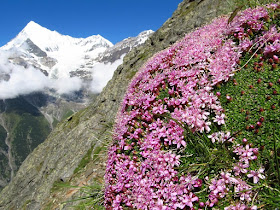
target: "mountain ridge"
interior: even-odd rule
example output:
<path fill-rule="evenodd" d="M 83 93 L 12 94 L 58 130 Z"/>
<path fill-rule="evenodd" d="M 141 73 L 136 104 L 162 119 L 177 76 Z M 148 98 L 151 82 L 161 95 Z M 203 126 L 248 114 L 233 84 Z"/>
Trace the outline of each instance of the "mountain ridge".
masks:
<path fill-rule="evenodd" d="M 20 41 L 24 41 L 24 39 L 27 36 L 32 39 L 35 39 L 35 44 L 44 49 L 43 45 L 42 40 L 49 41 L 53 41 L 54 38 L 61 37 L 66 38 L 67 42 L 68 41 L 76 43 L 83 42 L 86 42 L 82 44 L 87 44 L 88 41 L 101 39 L 102 41 L 106 42 L 109 47 L 113 46 L 113 44 L 108 40 L 104 38 L 100 35 L 92 35 L 88 37 L 84 38 L 78 38 L 72 37 L 68 35 L 64 35 L 54 30 L 53 31 L 48 29 L 33 21 L 30 21 L 21 31 L 15 38 L 10 41 L 5 45 L 1 47 L 0 48 L 7 50 L 8 49 L 15 46 L 18 47 L 22 44 Z M 54 42 L 55 44 L 58 42 Z"/>
<path fill-rule="evenodd" d="M 26 65 L 33 65 L 34 67 L 39 69 L 47 76 L 54 79 L 59 78 L 67 78 L 77 76 L 74 72 L 84 67 L 84 64 L 88 64 L 86 70 L 90 75 L 92 67 L 102 60 L 108 62 L 106 59 L 102 58 L 102 53 L 111 48 L 115 49 L 123 43 L 128 41 L 126 39 L 114 45 L 108 40 L 99 35 L 94 35 L 84 38 L 75 38 L 68 35 L 63 35 L 56 31 L 52 31 L 32 21 L 30 21 L 17 36 L 5 45 L 0 48 L 0 50 L 11 51 L 11 55 L 15 52 L 21 55 L 14 60 L 20 60 L 20 62 L 14 62 L 18 65 L 21 61 Z M 134 43 L 130 44 L 129 48 L 142 44 L 153 31 L 149 30 L 140 33 L 135 39 Z M 136 40 L 139 35 L 139 41 Z"/>
<path fill-rule="evenodd" d="M 118 65 L 122 63 L 123 56 L 137 45 L 142 44 L 143 40 L 148 38 L 152 31 L 140 33 L 139 37 L 128 38 L 114 46 L 99 35 L 95 35 L 85 39 L 81 38 L 73 38 L 47 29 L 34 22 L 30 22 L 19 34 L 18 36 L 7 45 L 0 49 L 0 91 L 0 188 L 4 187 L 13 177 L 22 162 L 32 150 L 45 140 L 50 131 L 54 129 L 59 122 L 82 109 L 96 97 L 112 76 Z M 42 33 L 50 36 L 59 37 L 65 41 L 58 43 L 57 51 L 69 40 L 83 46 L 74 46 L 77 48 L 81 47 L 85 51 L 80 51 L 83 55 L 81 60 L 77 60 L 78 64 L 75 68 L 65 71 L 66 65 L 62 71 L 62 75 L 58 74 L 61 70 L 58 58 L 51 53 L 58 53 L 50 51 L 51 47 L 46 50 L 43 45 L 38 44 L 32 37 L 43 39 Z M 98 56 L 101 52 L 106 52 L 107 57 L 101 55 L 96 57 L 86 56 L 87 51 Z M 65 63 L 70 58 L 66 56 L 64 59 Z M 44 45 L 47 41 L 41 40 Z M 38 135 L 39 129 L 42 135 Z M 97 51 L 93 52 L 96 46 Z M 72 50 L 68 50 L 70 55 Z M 54 43 L 54 39 L 50 40 Z M 33 115 L 36 111 L 37 115 Z M 5 125 L 9 122 L 9 126 Z"/>

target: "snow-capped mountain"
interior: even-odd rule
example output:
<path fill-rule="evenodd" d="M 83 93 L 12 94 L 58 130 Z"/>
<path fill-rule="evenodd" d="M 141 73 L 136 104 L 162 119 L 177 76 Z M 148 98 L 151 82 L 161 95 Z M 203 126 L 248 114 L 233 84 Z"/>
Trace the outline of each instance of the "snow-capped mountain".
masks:
<path fill-rule="evenodd" d="M 127 38 L 111 47 L 105 50 L 105 52 L 101 54 L 99 62 L 111 62 L 111 63 L 119 59 L 122 55 L 127 53 L 134 47 L 144 43 L 147 39 L 153 32 L 152 30 L 142 31 L 137 37 L 131 37 Z"/>
<path fill-rule="evenodd" d="M 111 42 L 99 35 L 95 35 L 85 38 L 74 38 L 70 36 L 61 34 L 55 31 L 51 31 L 32 21 L 26 25 L 26 26 L 16 37 L 0 49 L 11 53 L 10 60 L 13 64 L 24 66 L 32 66 L 44 73 L 49 79 L 57 79 L 73 77 L 78 77 L 84 80 L 92 80 L 92 75 L 94 70 L 94 66 L 101 63 L 112 63 L 118 60 L 132 48 L 144 42 L 153 31 L 146 31 L 141 33 L 136 37 L 126 39 L 114 45 Z"/>
<path fill-rule="evenodd" d="M 68 36 L 59 34 L 58 32 L 49 30 L 32 21 L 27 24 L 27 25 L 16 37 L 6 45 L 1 48 L 3 50 L 13 50 L 20 54 L 21 60 L 16 60 L 13 62 L 25 62 L 39 68 L 50 78 L 56 78 L 69 77 L 69 72 L 77 69 L 85 62 L 85 58 L 96 58 L 99 54 L 103 52 L 108 48 L 113 46 L 113 44 L 99 35 L 93 36 L 86 38 L 75 38 Z"/>
<path fill-rule="evenodd" d="M 12 179 L 20 164 L 33 149 L 39 144 L 43 142 L 51 130 L 56 126 L 58 122 L 64 119 L 70 119 L 72 114 L 86 107 L 102 89 L 112 77 L 115 70 L 123 61 L 123 56 L 134 47 L 141 44 L 148 38 L 152 31 L 146 31 L 141 33 L 136 37 L 128 38 L 114 45 L 100 35 L 96 35 L 85 38 L 75 38 L 49 30 L 32 21 L 16 36 L 16 37 L 4 46 L 0 48 L 0 135 L 0 169 L 0 189 L 3 187 Z"/>
<path fill-rule="evenodd" d="M 154 32 L 150 30 L 142 32 L 136 37 L 130 37 L 114 45 L 109 41 L 99 35 L 95 35 L 85 38 L 75 38 L 47 29 L 32 21 L 31 20 L 26 26 L 17 36 L 4 46 L 0 48 L 0 99 L 12 99 L 24 95 L 40 92 L 46 96 L 46 105 L 38 107 L 51 124 L 54 117 L 58 122 L 62 117 L 61 110 L 54 108 L 63 104 L 74 103 L 70 105 L 76 108 L 71 111 L 76 111 L 92 100 L 92 97 L 101 92 L 103 88 L 112 77 L 114 72 L 120 64 L 122 64 L 124 55 L 133 48 L 143 43 Z"/>
<path fill-rule="evenodd" d="M 48 121 L 52 127 L 53 121 L 60 121 L 63 117 L 65 110 L 77 111 L 93 100 L 96 95 L 101 92 L 103 88 L 112 77 L 114 72 L 123 61 L 123 57 L 133 48 L 145 42 L 153 32 L 150 30 L 142 32 L 136 37 L 130 37 L 114 45 L 109 41 L 99 35 L 95 35 L 85 38 L 74 38 L 70 36 L 61 34 L 43 27 L 31 20 L 26 26 L 17 36 L 4 46 L 0 48 L 0 103 L 2 99 L 15 99 L 21 95 L 34 106 L 38 108 Z M 45 105 L 37 105 L 37 93 L 41 93 L 40 102 L 44 97 Z"/>

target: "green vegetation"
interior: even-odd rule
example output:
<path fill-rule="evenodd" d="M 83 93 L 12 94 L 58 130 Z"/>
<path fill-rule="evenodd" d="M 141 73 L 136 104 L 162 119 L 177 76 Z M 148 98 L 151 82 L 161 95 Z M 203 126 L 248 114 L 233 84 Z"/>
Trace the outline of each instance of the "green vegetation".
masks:
<path fill-rule="evenodd" d="M 227 127 L 223 129 L 229 129 L 233 133 L 237 133 L 236 137 L 240 143 L 242 139 L 246 138 L 249 142 L 259 149 L 258 165 L 264 165 L 267 177 L 261 188 L 257 190 L 259 195 L 259 200 L 262 200 L 266 204 L 265 208 L 274 208 L 280 205 L 279 191 L 276 189 L 280 189 L 280 172 L 279 168 L 280 160 L 280 83 L 280 69 L 278 64 L 275 68 L 266 61 L 260 61 L 260 55 L 250 60 L 251 54 L 247 53 L 242 59 L 241 66 L 245 64 L 248 60 L 247 69 L 243 69 L 235 75 L 235 77 L 221 88 L 221 101 L 225 109 L 225 113 L 227 117 Z M 226 98 L 227 95 L 231 96 L 232 100 L 230 103 Z M 274 195 L 278 193 L 278 197 Z M 273 186 L 270 188 L 267 186 Z"/>
<path fill-rule="evenodd" d="M 8 152 L 8 147 L 5 142 L 7 135 L 7 128 L 9 132 L 9 141 L 11 145 L 11 150 L 17 169 L 29 154 L 41 143 L 46 139 L 51 130 L 47 121 L 37 108 L 32 105 L 28 102 L 22 97 L 19 97 L 14 99 L 5 100 L 5 103 L 1 102 L 2 111 L 6 111 L 1 114 L 6 128 L 0 126 L 0 149 L 6 153 Z M 7 155 L 0 153 L 0 177 L 1 177 L 8 182 L 9 180 L 11 171 L 9 167 Z"/>
<path fill-rule="evenodd" d="M 70 202 L 80 201 L 79 202 L 79 204 L 72 207 L 75 208 L 73 209 L 80 210 L 87 209 L 89 207 L 93 209 L 100 210 L 106 209 L 101 205 L 98 204 L 104 199 L 103 196 L 104 196 L 102 190 L 101 183 L 97 183 L 97 182 L 89 186 L 85 186 L 80 188 L 80 192 L 85 196 L 83 196 L 75 200 L 71 200 Z"/>
<path fill-rule="evenodd" d="M 23 161 L 33 150 L 35 148 L 46 139 L 51 130 L 48 122 L 40 112 L 37 108 L 32 105 L 23 98 L 19 97 L 15 99 L 6 100 L 6 111 L 3 115 L 6 125 L 9 130 L 12 148 L 12 153 L 15 159 L 16 166 L 20 166 Z M 0 134 L 3 133 L 0 127 Z"/>
<path fill-rule="evenodd" d="M 62 189 L 66 188 L 70 188 L 74 187 L 70 185 L 70 182 L 65 182 L 61 180 L 58 180 L 54 182 L 52 187 L 51 190 L 52 194 L 54 192 L 60 191 Z"/>
<path fill-rule="evenodd" d="M 47 121 L 43 115 L 39 115 L 35 116 L 28 113 L 23 113 L 19 114 L 16 112 L 11 112 L 5 115 L 6 120 L 7 119 L 9 127 L 11 128 L 10 138 L 13 139 L 12 144 L 12 152 L 15 158 L 16 165 L 20 165 L 22 162 L 33 150 L 35 148 L 46 139 L 50 131 L 49 125 Z"/>
<path fill-rule="evenodd" d="M 5 129 L 0 124 L 0 148 L 4 149 L 5 152 L 7 150 L 7 146 L 5 142 L 7 135 L 7 133 Z"/>
<path fill-rule="evenodd" d="M 83 169 L 84 169 L 85 166 L 92 160 L 91 155 L 93 148 L 94 147 L 91 147 L 86 154 L 82 159 L 79 164 L 77 168 L 74 170 L 74 174 L 78 173 L 79 172 Z"/>
<path fill-rule="evenodd" d="M 0 154 L 0 171 L 1 177 L 3 177 L 5 179 L 9 180 L 10 178 L 10 172 L 8 164 L 8 160 L 6 156 L 1 153 Z"/>

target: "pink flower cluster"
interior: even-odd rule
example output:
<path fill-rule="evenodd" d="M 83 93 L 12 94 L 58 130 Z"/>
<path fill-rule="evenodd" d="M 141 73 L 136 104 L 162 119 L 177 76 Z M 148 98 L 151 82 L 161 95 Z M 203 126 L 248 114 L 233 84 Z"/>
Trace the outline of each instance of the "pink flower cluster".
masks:
<path fill-rule="evenodd" d="M 264 41 L 262 42 L 266 41 L 267 43 L 264 49 L 264 55 L 268 58 L 272 58 L 274 56 L 280 56 L 280 34 L 275 27 L 272 27 L 268 32 L 264 34 L 263 39 Z M 279 63 L 279 59 L 276 59 L 278 62 Z"/>
<path fill-rule="evenodd" d="M 259 179 L 263 179 L 266 177 L 263 175 L 264 169 L 260 167 L 258 171 L 248 170 L 252 161 L 257 159 L 258 152 L 258 148 L 254 148 L 250 147 L 250 144 L 242 145 L 238 144 L 233 146 L 233 151 L 236 155 L 238 161 L 234 165 L 233 170 L 226 172 L 221 172 L 219 178 L 220 179 L 212 179 L 209 188 L 210 192 L 208 201 L 204 204 L 207 206 L 212 207 L 217 204 L 219 200 L 224 198 L 230 190 L 230 188 L 234 188 L 235 198 L 239 198 L 242 203 L 238 203 L 234 206 L 230 206 L 225 209 L 238 209 L 237 206 L 241 209 L 249 209 L 244 203 L 248 203 L 252 200 L 253 191 L 251 186 L 245 181 L 247 177 L 249 178 L 253 178 L 253 182 L 254 184 L 258 183 Z M 250 209 L 257 209 L 254 206 Z M 233 139 L 228 137 L 227 139 Z M 221 143 L 225 142 L 219 141 Z M 244 142 L 248 142 L 244 140 Z"/>
<path fill-rule="evenodd" d="M 257 32 L 261 30 L 264 25 L 264 21 L 262 20 L 267 20 L 269 19 L 269 15 L 267 9 L 264 7 L 257 7 L 259 8 L 250 9 L 252 8 L 247 9 L 241 13 L 231 22 L 227 32 L 229 34 L 233 34 L 235 38 L 237 38 L 240 40 L 246 39 L 255 32 Z"/>
<path fill-rule="evenodd" d="M 223 208 L 226 210 L 256 210 L 258 209 L 257 206 L 253 206 L 250 208 L 248 208 L 248 206 L 244 204 L 240 203 L 236 203 L 236 204 Z"/>
<path fill-rule="evenodd" d="M 211 91 L 214 85 L 228 79 L 239 57 L 239 54 L 230 40 L 224 41 L 223 27 L 226 27 L 226 18 L 216 20 L 210 25 L 204 27 L 188 35 L 181 41 L 167 50 L 161 52 L 148 62 L 132 82 L 125 97 L 115 130 L 115 144 L 110 148 L 106 179 L 107 184 L 106 193 L 107 206 L 111 206 L 117 209 L 124 205 L 140 209 L 157 208 L 160 204 L 160 208 L 173 209 L 177 207 L 182 209 L 186 206 L 193 207 L 193 202 L 197 202 L 198 198 L 192 191 L 197 185 L 198 179 L 189 175 L 178 177 L 174 166 L 179 165 L 179 158 L 172 153 L 162 150 L 164 146 L 169 147 L 175 146 L 178 150 L 181 146 L 186 146 L 185 135 L 186 126 L 190 128 L 192 132 L 203 131 L 209 132 L 211 123 L 225 124 L 223 110 L 217 98 Z M 214 119 L 210 119 L 210 112 L 214 115 Z"/>
<path fill-rule="evenodd" d="M 208 135 L 208 138 L 210 138 L 213 144 L 214 143 L 216 142 L 221 143 L 228 142 L 232 142 L 233 138 L 231 137 L 230 132 L 224 133 L 226 132 L 219 131 L 221 132 L 217 132 L 210 134 L 212 135 Z"/>
<path fill-rule="evenodd" d="M 250 38 L 253 34 L 265 29 L 262 35 L 255 40 L 255 43 L 257 47 L 265 45 L 264 49 L 264 53 L 265 57 L 269 58 L 275 55 L 275 56 L 280 55 L 280 35 L 275 26 L 273 26 L 267 30 L 264 22 L 270 19 L 267 9 L 268 8 L 272 10 L 280 9 L 280 4 L 272 4 L 265 7 L 259 7 L 255 9 L 248 9 L 244 11 L 239 15 L 235 19 L 230 25 L 229 29 L 228 29 L 227 33 L 232 35 L 239 40 L 239 48 L 245 51 L 249 50 L 253 46 L 253 42 Z"/>
<path fill-rule="evenodd" d="M 237 155 L 239 156 L 239 161 L 234 167 L 234 171 L 236 176 L 241 174 L 242 173 L 247 173 L 247 169 L 249 166 L 250 161 L 255 160 L 257 159 L 258 149 L 259 148 L 250 148 L 250 146 L 251 145 L 247 144 L 244 149 L 244 147 L 243 145 L 239 145 L 239 144 L 235 146 L 233 152 Z"/>
<path fill-rule="evenodd" d="M 183 209 L 187 207 L 192 209 L 195 203 L 199 204 L 199 198 L 195 193 L 195 189 L 202 187 L 202 181 L 197 176 L 188 174 L 178 174 L 177 168 L 180 164 L 180 157 L 177 152 L 187 145 L 186 135 L 190 132 L 210 132 L 212 123 L 218 126 L 225 124 L 225 114 L 217 96 L 211 92 L 216 85 L 227 81 L 233 74 L 242 52 L 249 49 L 253 44 L 248 37 L 251 33 L 261 29 L 263 25 L 262 20 L 269 16 L 265 8 L 247 9 L 229 25 L 227 23 L 228 17 L 222 17 L 203 27 L 186 35 L 184 39 L 167 49 L 159 53 L 149 60 L 146 64 L 137 74 L 131 83 L 124 98 L 121 109 L 118 114 L 114 134 L 114 141 L 108 152 L 108 159 L 105 180 L 105 205 L 107 209 L 123 209 L 123 207 L 129 207 L 137 209 Z M 242 201 L 251 199 L 251 187 L 244 181 L 228 173 L 221 172 L 220 179 L 212 179 L 209 188 L 209 201 L 206 205 L 213 206 L 228 193 L 230 186 L 235 186 L 235 192 Z M 239 177 L 243 174 L 257 182 L 259 178 L 264 178 L 261 171 L 248 171 L 249 161 L 254 160 L 256 156 L 256 148 L 251 148 L 247 146 L 237 145 L 234 149 L 234 153 L 240 157 L 233 170 L 234 174 Z M 233 141 L 229 133 L 218 132 L 210 135 L 212 142 L 218 142 Z M 239 44 L 229 38 L 230 34 L 240 40 Z M 227 208 L 235 210 L 237 205 L 243 206 L 243 204 L 237 204 Z M 204 202 L 200 202 L 200 207 L 204 206 Z"/>
<path fill-rule="evenodd" d="M 111 193 L 106 195 L 107 209 L 122 209 L 122 205 L 139 209 L 150 209 L 151 205 L 155 209 L 173 209 L 178 207 L 183 209 L 186 206 L 193 208 L 193 202 L 198 202 L 198 197 L 191 191 L 196 188 L 201 187 L 202 181 L 199 179 L 190 175 L 178 177 L 178 173 L 174 168 L 174 166 L 178 166 L 180 157 L 170 152 L 166 152 L 159 150 L 148 150 L 140 152 L 142 161 L 138 161 L 139 157 L 135 156 L 131 159 L 127 158 L 127 156 L 123 154 L 114 155 L 115 159 L 111 159 L 108 163 L 114 166 L 108 170 L 106 178 L 111 184 L 105 189 Z M 116 154 L 117 147 L 113 147 L 109 154 Z"/>

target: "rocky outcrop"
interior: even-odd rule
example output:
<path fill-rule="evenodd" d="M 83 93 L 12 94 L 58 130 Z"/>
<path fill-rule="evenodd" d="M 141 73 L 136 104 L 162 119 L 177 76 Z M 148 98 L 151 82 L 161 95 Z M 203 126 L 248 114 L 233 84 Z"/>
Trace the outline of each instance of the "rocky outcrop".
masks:
<path fill-rule="evenodd" d="M 87 153 L 90 148 L 96 148 L 110 137 L 110 132 L 122 98 L 131 79 L 142 65 L 157 52 L 166 48 L 181 38 L 187 33 L 195 28 L 205 24 L 215 17 L 227 12 L 230 7 L 226 1 L 220 0 L 184 0 L 178 7 L 171 18 L 142 45 L 132 50 L 125 56 L 123 64 L 117 68 L 112 79 L 103 90 L 93 103 L 85 109 L 70 117 L 65 121 L 58 125 L 45 142 L 38 146 L 27 158 L 23 163 L 15 177 L 12 181 L 0 194 L 0 209 L 40 209 L 47 198 L 49 197 L 53 183 L 59 180 L 66 181 L 70 179 L 82 159 Z M 104 168 L 105 158 L 103 157 L 99 159 L 101 167 L 98 175 L 102 176 Z"/>
<path fill-rule="evenodd" d="M 153 32 L 152 30 L 147 30 L 149 31 L 144 31 L 140 33 L 137 37 L 130 37 L 125 39 L 120 42 L 116 43 L 113 47 L 109 48 L 103 53 L 99 56 L 99 62 L 102 62 L 106 64 L 110 62 L 111 63 L 112 63 L 121 58 L 121 56 L 125 55 L 126 54 L 134 47 L 144 43 L 146 40 Z"/>

